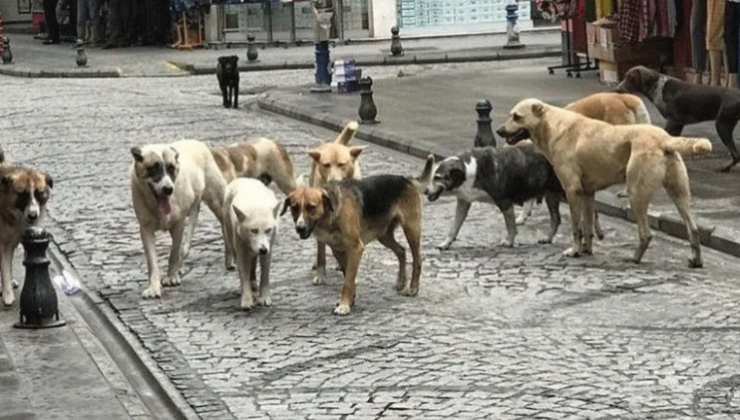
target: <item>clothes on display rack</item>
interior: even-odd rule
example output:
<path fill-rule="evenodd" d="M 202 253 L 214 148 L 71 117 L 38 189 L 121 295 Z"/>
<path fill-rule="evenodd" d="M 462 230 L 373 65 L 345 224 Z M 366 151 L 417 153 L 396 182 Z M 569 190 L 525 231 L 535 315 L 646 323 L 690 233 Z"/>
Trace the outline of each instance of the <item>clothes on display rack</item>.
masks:
<path fill-rule="evenodd" d="M 729 73 L 737 75 L 739 71 L 740 63 L 740 0 L 726 0 L 725 17 L 724 38 L 727 55 Z"/>
<path fill-rule="evenodd" d="M 725 0 L 707 0 L 707 15 L 706 38 L 706 49 L 712 51 L 724 50 Z"/>
<path fill-rule="evenodd" d="M 679 23 L 678 16 L 678 7 L 683 4 L 675 0 L 665 0 L 656 2 L 651 0 L 622 0 L 619 8 L 619 12 L 617 17 L 619 33 L 624 40 L 629 43 L 639 43 L 650 37 L 661 37 L 670 38 L 674 37 Z"/>
<path fill-rule="evenodd" d="M 691 51 L 692 57 L 692 67 L 699 73 L 703 73 L 706 69 L 707 56 L 706 43 L 706 32 L 705 27 L 707 19 L 707 4 L 705 0 L 694 0 L 692 6 L 690 21 Z"/>

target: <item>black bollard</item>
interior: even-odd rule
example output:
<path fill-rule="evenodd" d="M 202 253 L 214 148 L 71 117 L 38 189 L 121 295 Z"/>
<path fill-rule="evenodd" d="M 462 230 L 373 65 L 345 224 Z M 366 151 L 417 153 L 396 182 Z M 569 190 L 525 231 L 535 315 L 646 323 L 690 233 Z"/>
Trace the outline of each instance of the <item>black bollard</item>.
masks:
<path fill-rule="evenodd" d="M 478 114 L 477 125 L 478 123 L 478 128 L 474 143 L 474 147 L 496 147 L 496 140 L 492 130 L 492 120 L 490 116 L 492 109 L 491 101 L 485 100 L 481 100 L 476 104 L 475 109 Z"/>
<path fill-rule="evenodd" d="M 400 39 L 399 33 L 399 29 L 396 25 L 391 28 L 392 37 L 391 44 L 390 48 L 392 56 L 403 56 L 403 50 Z"/>
<path fill-rule="evenodd" d="M 360 87 L 361 102 L 358 110 L 358 114 L 361 120 L 360 124 L 375 124 L 380 122 L 375 119 L 378 113 L 378 111 L 373 99 L 373 95 L 372 86 L 373 82 L 371 77 L 367 76 L 360 79 L 359 83 Z"/>
<path fill-rule="evenodd" d="M 80 39 L 78 39 L 75 46 L 77 51 L 76 62 L 77 66 L 80 67 L 84 67 L 86 66 L 88 61 L 84 47 L 84 42 Z"/>
<path fill-rule="evenodd" d="M 254 35 L 249 34 L 247 37 L 248 43 L 247 54 L 247 58 L 249 62 L 257 61 L 258 57 L 258 52 L 254 43 L 255 39 Z"/>
<path fill-rule="evenodd" d="M 14 328 L 33 329 L 50 328 L 64 326 L 66 322 L 59 319 L 58 304 L 56 292 L 51 280 L 49 270 L 50 260 L 45 256 L 51 239 L 44 228 L 35 226 L 27 229 L 24 233 L 22 242 L 25 252 L 25 257 L 23 264 L 26 268 L 25 280 L 20 298 L 20 321 L 14 324 Z"/>
<path fill-rule="evenodd" d="M 11 50 L 10 47 L 10 43 L 9 39 L 6 35 L 2 40 L 3 42 L 3 46 L 2 63 L 5 64 L 11 64 L 13 59 L 13 55 Z"/>

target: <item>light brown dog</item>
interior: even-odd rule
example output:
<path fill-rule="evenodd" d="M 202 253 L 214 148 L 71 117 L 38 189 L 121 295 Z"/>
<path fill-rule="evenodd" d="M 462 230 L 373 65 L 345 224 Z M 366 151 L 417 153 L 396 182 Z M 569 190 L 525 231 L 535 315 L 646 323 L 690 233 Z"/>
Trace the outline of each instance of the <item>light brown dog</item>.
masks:
<path fill-rule="evenodd" d="M 662 185 L 675 204 L 686 226 L 693 254 L 688 267 L 701 267 L 703 264 L 697 227 L 690 212 L 690 192 L 688 174 L 680 153 L 703 155 L 710 152 L 712 147 L 708 139 L 700 138 L 672 137 L 660 128 L 649 125 L 613 125 L 583 116 L 575 112 L 549 105 L 537 99 L 526 99 L 517 104 L 509 113 L 509 117 L 498 131 L 512 144 L 529 137 L 551 163 L 565 191 L 570 209 L 574 245 L 563 254 L 574 257 L 592 253 L 594 193 L 610 186 L 626 182 L 631 206 L 638 227 L 639 244 L 631 261 L 640 262 L 651 240 L 647 211 L 649 203 L 656 189 Z"/>
<path fill-rule="evenodd" d="M 360 164 L 358 158 L 366 146 L 348 146 L 359 128 L 359 124 L 355 121 L 350 121 L 332 143 L 322 143 L 308 152 L 311 162 L 309 178 L 309 187 L 320 187 L 331 181 L 340 181 L 346 179 L 361 179 L 361 173 Z M 315 285 L 321 284 L 326 274 L 326 246 L 317 237 L 317 256 L 315 268 L 316 272 L 313 281 Z"/>
<path fill-rule="evenodd" d="M 211 147 L 211 152 L 227 184 L 239 177 L 257 178 L 267 185 L 272 181 L 276 183 L 279 189 L 287 195 L 296 188 L 296 182 L 292 160 L 284 147 L 279 142 L 264 138 L 258 138 L 232 144 L 226 147 Z"/>
<path fill-rule="evenodd" d="M 17 283 L 12 280 L 12 267 L 14 251 L 18 246 L 26 229 L 43 223 L 46 213 L 46 208 L 53 185 L 52 178 L 47 174 L 32 169 L 14 165 L 0 164 L 0 278 L 2 282 L 2 301 L 7 306 L 12 305 L 15 299 L 13 287 L 17 287 Z"/>
<path fill-rule="evenodd" d="M 420 194 L 428 182 L 432 171 L 433 159 L 428 159 L 422 176 L 418 178 L 389 175 L 372 176 L 361 180 L 348 179 L 341 182 L 329 182 L 322 188 L 298 188 L 286 198 L 281 215 L 290 208 L 296 231 L 302 239 L 307 239 L 312 234 L 323 243 L 328 244 L 337 260 L 344 275 L 344 280 L 338 305 L 333 312 L 339 315 L 347 315 L 355 299 L 357 274 L 365 246 L 376 239 L 395 254 L 399 262 L 396 290 L 405 296 L 414 296 L 418 293 L 421 270 L 421 256 L 420 251 L 422 216 L 422 204 Z M 394 239 L 394 231 L 398 225 L 402 228 L 412 253 L 412 272 L 411 281 L 407 282 L 405 249 Z"/>

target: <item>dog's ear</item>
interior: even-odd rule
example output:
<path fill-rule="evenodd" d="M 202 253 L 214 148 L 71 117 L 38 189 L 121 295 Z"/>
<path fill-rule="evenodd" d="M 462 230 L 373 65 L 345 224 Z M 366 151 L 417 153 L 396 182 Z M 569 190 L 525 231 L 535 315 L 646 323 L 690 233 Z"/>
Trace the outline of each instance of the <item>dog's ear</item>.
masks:
<path fill-rule="evenodd" d="M 331 198 L 326 190 L 322 190 L 322 196 L 323 204 L 324 208 L 327 213 L 330 213 L 334 211 L 334 207 Z"/>
<path fill-rule="evenodd" d="M 531 109 L 533 114 L 537 117 L 541 117 L 545 112 L 545 108 L 543 103 L 539 102 L 533 104 Z"/>
<path fill-rule="evenodd" d="M 353 146 L 349 148 L 349 152 L 353 159 L 357 159 L 358 157 L 367 146 Z"/>
<path fill-rule="evenodd" d="M 421 175 L 418 179 L 418 181 L 424 184 L 428 183 L 432 175 L 433 169 L 435 162 L 435 158 L 433 154 L 429 154 L 426 161 L 424 168 Z"/>
<path fill-rule="evenodd" d="M 172 147 L 170 147 L 171 150 L 174 154 L 175 162 L 178 163 L 179 163 L 179 152 L 175 149 Z"/>
<path fill-rule="evenodd" d="M 234 205 L 232 205 L 232 209 L 233 209 L 236 215 L 239 222 L 240 223 L 242 223 L 247 217 L 239 208 Z"/>
<path fill-rule="evenodd" d="M 217 57 L 219 58 L 217 59 L 219 63 L 224 63 L 226 61 L 226 57 L 222 56 L 221 57 Z"/>
<path fill-rule="evenodd" d="M 131 148 L 131 153 L 135 160 L 136 161 L 140 163 L 143 162 L 143 156 L 142 151 L 139 147 L 135 146 Z"/>
<path fill-rule="evenodd" d="M 232 55 L 232 60 L 234 64 L 238 63 L 239 59 L 239 57 L 235 55 L 233 57 Z"/>
<path fill-rule="evenodd" d="M 290 197 L 288 197 L 284 200 L 282 209 L 280 212 L 280 216 L 284 215 L 287 211 L 290 206 Z"/>
<path fill-rule="evenodd" d="M 449 175 L 454 184 L 455 187 L 459 186 L 465 182 L 466 175 L 465 173 L 462 169 L 458 168 L 453 168 L 449 171 Z"/>
<path fill-rule="evenodd" d="M 306 153 L 318 164 L 321 156 L 321 153 L 317 150 L 312 150 Z"/>
<path fill-rule="evenodd" d="M 46 173 L 44 173 L 45 181 L 46 184 L 49 189 L 53 189 L 53 179 L 50 174 Z"/>

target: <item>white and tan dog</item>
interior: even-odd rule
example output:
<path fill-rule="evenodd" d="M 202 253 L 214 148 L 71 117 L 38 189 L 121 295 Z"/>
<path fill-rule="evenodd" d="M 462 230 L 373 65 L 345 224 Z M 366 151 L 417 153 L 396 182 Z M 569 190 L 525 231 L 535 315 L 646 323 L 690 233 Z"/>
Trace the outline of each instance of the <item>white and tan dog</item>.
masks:
<path fill-rule="evenodd" d="M 537 99 L 524 99 L 510 111 L 507 121 L 497 131 L 510 145 L 529 137 L 551 163 L 566 194 L 571 216 L 573 245 L 564 255 L 573 257 L 592 253 L 594 194 L 610 186 L 626 183 L 631 208 L 638 226 L 639 244 L 630 262 L 640 262 L 651 240 L 647 214 L 649 203 L 655 191 L 662 186 L 675 204 L 685 224 L 693 255 L 688 261 L 691 268 L 703 266 L 698 229 L 691 215 L 689 178 L 681 154 L 707 154 L 713 147 L 707 138 L 672 137 L 661 128 L 646 124 L 628 125 L 613 125 L 587 117 L 575 112 L 547 104 Z"/>
<path fill-rule="evenodd" d="M 220 171 L 209 149 L 204 143 L 193 140 L 182 140 L 168 144 L 154 144 L 131 148 L 134 161 L 130 170 L 131 190 L 134 210 L 140 226 L 140 232 L 147 263 L 149 284 L 143 293 L 144 298 L 161 297 L 161 286 L 175 286 L 180 284 L 179 272 L 183 259 L 188 255 L 194 229 L 197 223 L 201 201 L 205 202 L 221 224 L 224 192 L 226 184 Z M 155 244 L 155 235 L 156 231 L 168 231 L 172 239 L 172 246 L 169 257 L 167 275 L 161 278 L 158 265 Z"/>
<path fill-rule="evenodd" d="M 3 162 L 0 162 L 0 277 L 2 281 L 2 295 L 3 303 L 7 306 L 12 305 L 15 299 L 14 289 L 18 284 L 12 280 L 12 266 L 14 253 L 19 244 L 26 229 L 43 223 L 46 213 L 46 207 L 53 185 L 52 178 L 47 174 L 32 169 L 19 166 L 6 164 L 3 156 Z"/>
<path fill-rule="evenodd" d="M 257 138 L 232 144 L 225 147 L 213 147 L 211 151 L 222 173 L 227 184 L 239 177 L 243 177 L 261 179 L 267 186 L 273 180 L 284 194 L 289 195 L 296 187 L 296 182 L 293 162 L 283 145 L 276 141 L 265 138 Z"/>
<path fill-rule="evenodd" d="M 228 255 L 236 256 L 241 295 L 241 308 L 250 309 L 255 305 L 255 293 L 257 289 L 256 270 L 257 259 L 259 258 L 260 272 L 259 293 L 256 303 L 265 306 L 271 306 L 271 297 L 269 283 L 270 266 L 273 247 L 278 226 L 278 215 L 282 203 L 278 201 L 273 192 L 257 179 L 238 178 L 228 184 L 225 194 L 223 215 L 224 227 L 224 237 Z"/>

